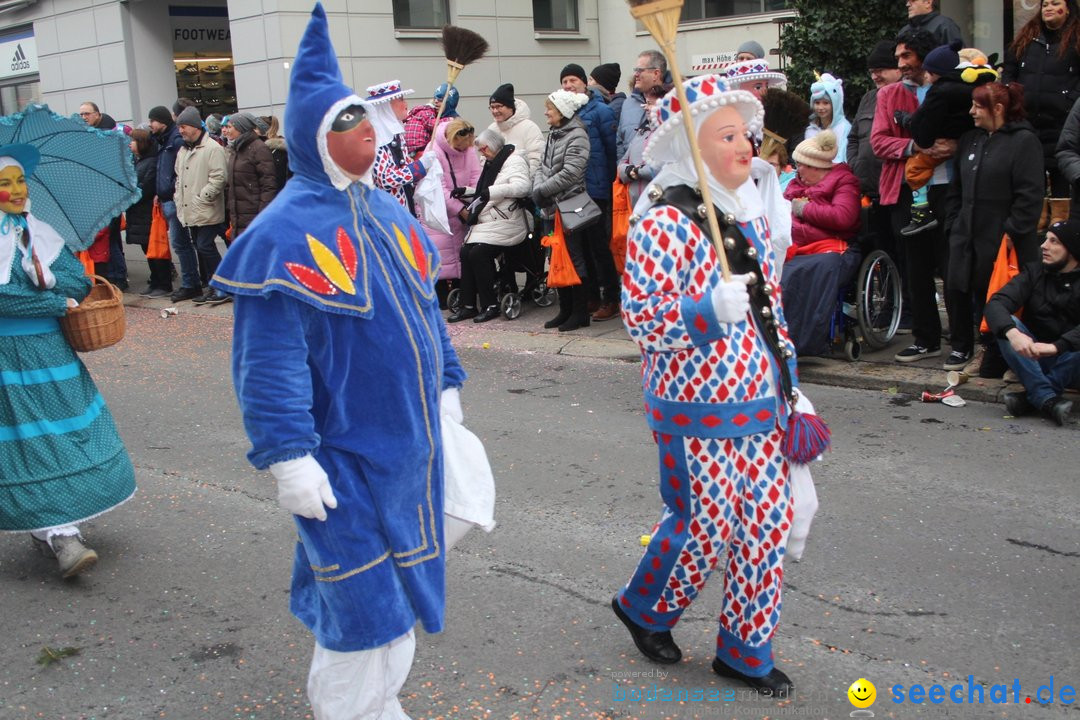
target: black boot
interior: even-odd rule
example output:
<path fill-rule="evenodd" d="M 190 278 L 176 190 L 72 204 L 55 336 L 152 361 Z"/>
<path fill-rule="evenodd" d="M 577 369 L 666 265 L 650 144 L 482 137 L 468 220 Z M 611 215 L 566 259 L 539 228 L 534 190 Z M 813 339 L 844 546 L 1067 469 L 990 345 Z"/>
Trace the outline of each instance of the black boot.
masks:
<path fill-rule="evenodd" d="M 712 664 L 713 671 L 721 676 L 738 680 L 749 686 L 763 695 L 783 698 L 787 698 L 795 686 L 788 676 L 782 671 L 775 667 L 766 675 L 761 677 L 748 676 L 729 666 L 718 658 L 714 658 Z"/>
<path fill-rule="evenodd" d="M 572 307 L 572 297 L 570 288 L 558 288 L 557 292 L 559 303 L 559 312 L 555 317 L 544 324 L 544 329 L 551 329 L 556 328 L 568 321 L 571 315 Z"/>
<path fill-rule="evenodd" d="M 641 653 L 654 662 L 665 664 L 674 664 L 681 660 L 681 651 L 674 642 L 670 631 L 656 632 L 650 631 L 634 623 L 620 606 L 617 594 L 612 600 L 611 605 L 616 615 L 630 632 L 633 641 Z"/>
<path fill-rule="evenodd" d="M 572 307 L 572 311 L 568 319 L 557 327 L 560 332 L 566 332 L 589 326 L 590 322 L 590 316 L 588 310 L 588 290 L 583 284 L 571 287 Z"/>

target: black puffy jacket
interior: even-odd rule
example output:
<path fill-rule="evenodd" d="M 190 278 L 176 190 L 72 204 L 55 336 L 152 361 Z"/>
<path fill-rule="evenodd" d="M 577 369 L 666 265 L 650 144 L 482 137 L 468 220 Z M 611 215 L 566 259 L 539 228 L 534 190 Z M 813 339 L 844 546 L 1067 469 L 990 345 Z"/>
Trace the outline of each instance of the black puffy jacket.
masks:
<path fill-rule="evenodd" d="M 126 210 L 126 243 L 131 244 L 137 244 L 145 247 L 149 239 L 152 220 L 152 209 L 155 195 L 157 172 L 157 163 L 156 148 L 151 142 L 151 150 L 147 155 L 138 159 L 135 166 L 137 181 L 142 194 L 139 200 Z"/>
<path fill-rule="evenodd" d="M 1028 119 L 1035 129 L 1044 148 L 1044 158 L 1047 170 L 1056 169 L 1055 150 L 1065 120 L 1074 103 L 1080 95 L 1080 54 L 1075 47 L 1067 49 L 1063 54 L 1059 53 L 1060 45 L 1060 33 L 1046 30 L 1031 42 L 1019 59 L 1011 49 L 1005 52 L 1003 80 L 1007 82 L 1019 82 L 1024 88 L 1025 107 Z"/>

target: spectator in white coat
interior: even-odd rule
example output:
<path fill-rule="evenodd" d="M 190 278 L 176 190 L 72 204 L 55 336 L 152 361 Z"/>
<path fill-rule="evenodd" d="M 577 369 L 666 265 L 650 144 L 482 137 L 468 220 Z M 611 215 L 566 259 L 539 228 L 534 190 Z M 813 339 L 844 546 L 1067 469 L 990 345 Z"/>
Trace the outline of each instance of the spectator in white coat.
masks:
<path fill-rule="evenodd" d="M 505 144 L 514 146 L 517 153 L 527 160 L 530 178 L 534 176 L 540 165 L 545 142 L 541 129 L 531 118 L 530 108 L 523 100 L 515 98 L 513 84 L 506 83 L 497 87 L 489 99 L 489 109 L 494 120 L 487 128 L 498 133 L 505 139 Z"/>
<path fill-rule="evenodd" d="M 452 323 L 472 318 L 475 323 L 487 322 L 500 315 L 495 292 L 496 258 L 508 248 L 520 244 L 526 237 L 530 228 L 528 216 L 521 207 L 521 201 L 530 195 L 532 185 L 527 162 L 512 144 L 507 144 L 498 132 L 488 128 L 475 139 L 475 146 L 485 161 L 484 168 L 475 188 L 467 188 L 468 193 L 473 197 L 467 222 L 473 223 L 461 251 L 461 308 L 446 319 Z"/>

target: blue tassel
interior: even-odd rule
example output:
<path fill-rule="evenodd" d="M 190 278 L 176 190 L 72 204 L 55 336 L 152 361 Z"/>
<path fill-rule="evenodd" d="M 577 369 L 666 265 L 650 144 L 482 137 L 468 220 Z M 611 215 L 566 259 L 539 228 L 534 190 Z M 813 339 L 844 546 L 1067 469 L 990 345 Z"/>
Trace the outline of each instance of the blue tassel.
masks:
<path fill-rule="evenodd" d="M 790 461 L 801 464 L 808 463 L 830 448 L 831 434 L 827 426 L 818 416 L 792 411 L 789 415 L 787 429 L 781 447 L 782 454 Z"/>

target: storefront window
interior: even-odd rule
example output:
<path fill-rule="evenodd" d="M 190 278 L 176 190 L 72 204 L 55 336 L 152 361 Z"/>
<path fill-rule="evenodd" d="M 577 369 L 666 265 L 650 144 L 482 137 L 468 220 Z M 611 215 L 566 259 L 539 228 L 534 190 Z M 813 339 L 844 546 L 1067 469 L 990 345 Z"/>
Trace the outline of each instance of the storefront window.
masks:
<path fill-rule="evenodd" d="M 25 108 L 28 103 L 40 103 L 40 82 L 35 78 L 24 80 L 15 84 L 0 86 L 0 114 L 7 115 L 20 111 Z"/>
<path fill-rule="evenodd" d="M 575 31 L 579 30 L 577 0 L 533 0 L 534 30 Z"/>
<path fill-rule="evenodd" d="M 440 28 L 449 22 L 449 13 L 448 0 L 393 0 L 393 11 L 395 27 L 401 29 L 431 29 Z"/>
<path fill-rule="evenodd" d="M 777 11 L 786 9 L 789 3 L 785 0 L 686 0 L 682 10 L 681 21 L 690 21 L 767 12 Z"/>

